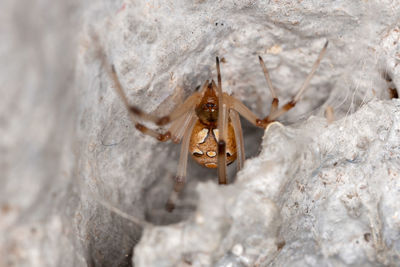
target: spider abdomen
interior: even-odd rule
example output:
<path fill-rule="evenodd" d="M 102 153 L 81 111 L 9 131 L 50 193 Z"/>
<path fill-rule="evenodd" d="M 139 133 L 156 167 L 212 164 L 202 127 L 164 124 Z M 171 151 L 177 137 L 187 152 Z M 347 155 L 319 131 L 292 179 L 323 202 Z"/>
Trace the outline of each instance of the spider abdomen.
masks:
<path fill-rule="evenodd" d="M 199 164 L 208 168 L 217 168 L 217 164 L 218 138 L 219 137 L 218 130 L 215 126 L 203 124 L 199 119 L 195 125 L 192 132 L 190 140 L 189 149 L 191 155 Z M 237 156 L 235 135 L 233 125 L 229 122 L 227 134 L 226 147 L 226 161 L 228 165 L 235 161 Z"/>

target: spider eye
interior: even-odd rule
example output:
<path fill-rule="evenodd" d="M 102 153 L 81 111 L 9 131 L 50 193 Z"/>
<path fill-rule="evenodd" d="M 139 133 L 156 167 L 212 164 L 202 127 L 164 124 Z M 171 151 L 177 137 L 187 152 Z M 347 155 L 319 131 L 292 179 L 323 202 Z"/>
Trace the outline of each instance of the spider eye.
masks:
<path fill-rule="evenodd" d="M 214 103 L 207 103 L 203 105 L 203 109 L 206 110 L 214 110 L 216 106 Z"/>

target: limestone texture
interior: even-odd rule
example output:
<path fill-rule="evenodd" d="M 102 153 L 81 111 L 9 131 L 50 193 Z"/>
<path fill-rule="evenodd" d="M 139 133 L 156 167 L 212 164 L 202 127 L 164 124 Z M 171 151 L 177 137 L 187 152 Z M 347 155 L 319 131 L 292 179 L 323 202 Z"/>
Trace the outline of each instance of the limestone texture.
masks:
<path fill-rule="evenodd" d="M 399 101 L 394 98 L 400 87 L 400 1 L 259 1 L 241 0 L 219 1 L 134 1 L 99 1 L 2 0 L 0 6 L 0 153 L 0 266 L 312 266 L 399 266 L 400 243 L 399 132 Z M 138 132 L 132 124 L 110 78 L 100 60 L 99 51 L 105 54 L 108 62 L 113 65 L 131 104 L 158 116 L 166 115 L 190 95 L 207 79 L 216 79 L 215 57 L 220 56 L 223 89 L 242 101 L 261 118 L 267 114 L 272 100 L 258 61 L 258 55 L 263 57 L 282 104 L 290 100 L 300 87 L 322 47 L 329 40 L 328 50 L 308 89 L 297 106 L 264 131 L 242 120 L 247 160 L 244 169 L 236 174 L 235 164 L 229 167 L 229 186 L 218 186 L 216 171 L 204 169 L 189 159 L 187 183 L 174 213 L 167 212 L 164 207 L 171 190 L 179 156 L 179 145 L 162 143 Z M 328 121 L 324 115 L 329 106 L 334 109 L 334 121 Z"/>

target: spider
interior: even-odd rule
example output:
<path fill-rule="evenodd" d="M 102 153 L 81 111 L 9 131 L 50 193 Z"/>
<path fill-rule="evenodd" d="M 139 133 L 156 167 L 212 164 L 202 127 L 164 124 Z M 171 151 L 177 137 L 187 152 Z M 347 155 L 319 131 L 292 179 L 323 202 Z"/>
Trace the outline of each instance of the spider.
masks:
<path fill-rule="evenodd" d="M 115 89 L 129 112 L 130 117 L 136 128 L 145 135 L 149 135 L 162 142 L 171 140 L 176 143 L 181 143 L 180 156 L 177 173 L 174 179 L 174 189 L 167 203 L 167 210 L 172 211 L 174 207 L 174 202 L 185 183 L 188 157 L 189 153 L 196 162 L 207 168 L 218 168 L 218 178 L 219 184 L 227 184 L 227 166 L 238 159 L 237 168 L 238 172 L 243 166 L 245 157 L 242 131 L 239 114 L 256 126 L 264 129 L 272 122 L 295 106 L 308 86 L 324 55 L 328 45 L 328 40 L 321 51 L 310 72 L 295 96 L 288 102 L 279 108 L 279 100 L 270 79 L 268 71 L 261 56 L 259 56 L 259 62 L 263 71 L 269 89 L 273 98 L 269 115 L 264 118 L 259 118 L 239 100 L 222 91 L 221 75 L 219 58 L 216 56 L 217 79 L 218 85 L 212 80 L 206 80 L 199 91 L 194 93 L 168 115 L 163 117 L 158 117 L 144 112 L 137 107 L 130 105 L 119 80 L 113 64 L 107 64 L 104 54 L 101 61 L 113 81 Z M 149 128 L 142 124 L 140 120 L 152 122 L 158 126 L 170 125 L 168 130 L 162 133 Z"/>

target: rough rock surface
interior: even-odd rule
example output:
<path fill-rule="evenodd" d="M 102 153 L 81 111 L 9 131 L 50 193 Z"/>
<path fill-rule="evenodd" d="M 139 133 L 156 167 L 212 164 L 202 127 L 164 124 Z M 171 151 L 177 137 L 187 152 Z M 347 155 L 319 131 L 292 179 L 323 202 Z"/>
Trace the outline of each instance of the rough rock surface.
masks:
<path fill-rule="evenodd" d="M 399 1 L 336 1 L 327 3 L 312 1 L 117 1 L 24 1 L 3 0 L 0 9 L 0 86 L 1 99 L 0 112 L 0 266 L 130 266 L 135 262 L 137 266 L 172 266 L 176 263 L 197 265 L 246 266 L 252 263 L 283 265 L 330 264 L 357 265 L 379 263 L 385 265 L 393 264 L 399 251 L 398 200 L 395 193 L 399 166 L 390 159 L 398 157 L 398 135 L 390 133 L 398 128 L 398 102 L 390 100 L 389 88 L 400 87 L 399 48 Z M 157 115 L 165 115 L 207 79 L 216 78 L 215 56 L 223 57 L 222 74 L 224 90 L 234 95 L 261 117 L 267 113 L 271 100 L 256 55 L 263 55 L 282 103 L 289 100 L 300 86 L 326 39 L 330 42 L 328 51 L 301 102 L 281 120 L 286 125 L 296 123 L 294 127 L 271 126 L 260 145 L 262 131 L 243 122 L 247 156 L 256 156 L 262 147 L 261 156 L 249 160 L 234 184 L 227 187 L 216 186 L 216 172 L 203 169 L 191 162 L 188 171 L 188 182 L 177 210 L 172 215 L 163 209 L 172 185 L 170 178 L 175 174 L 179 150 L 177 146 L 160 143 L 137 132 L 131 124 L 126 112 L 98 58 L 97 48 L 101 47 L 115 68 L 131 103 Z M 327 105 L 333 106 L 337 121 L 327 126 L 323 115 Z M 235 179 L 235 166 L 230 169 L 231 181 Z M 177 250 L 165 255 L 168 246 Z M 172 242 L 159 247 L 161 240 Z M 242 217 L 241 209 L 247 210 L 246 217 Z M 350 115 L 363 106 L 361 112 Z"/>
<path fill-rule="evenodd" d="M 323 266 L 397 266 L 400 260 L 400 100 L 387 101 L 371 101 L 354 114 L 329 124 L 323 118 L 313 117 L 302 123 L 292 127 L 285 127 L 279 123 L 272 124 L 265 133 L 262 144 L 263 149 L 258 157 L 248 160 L 233 185 L 222 188 L 211 182 L 197 186 L 199 201 L 198 209 L 190 219 L 179 224 L 145 228 L 141 241 L 135 248 L 135 266 Z"/>

